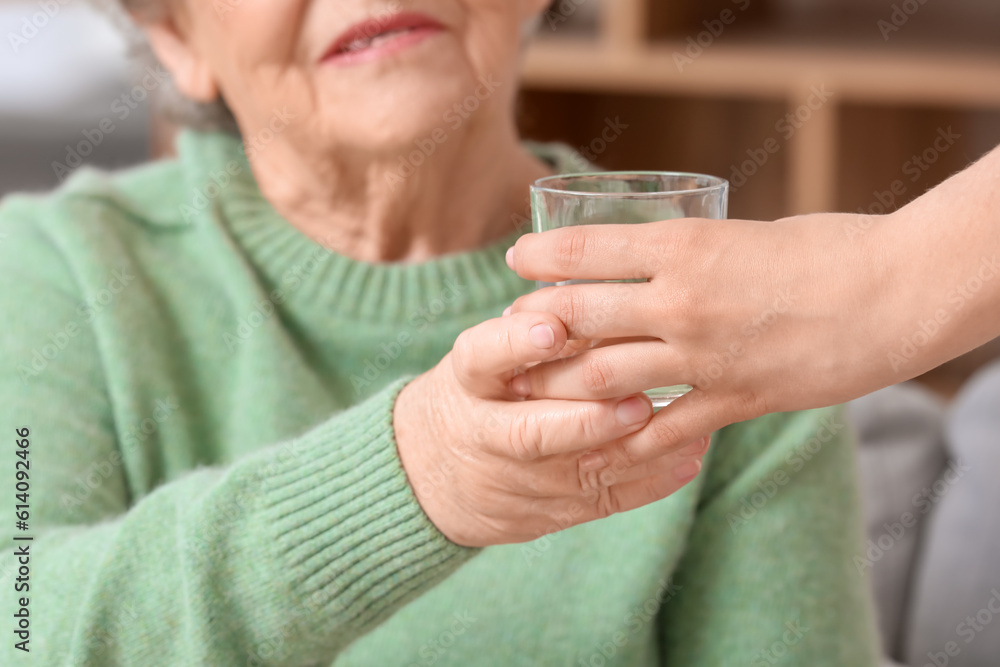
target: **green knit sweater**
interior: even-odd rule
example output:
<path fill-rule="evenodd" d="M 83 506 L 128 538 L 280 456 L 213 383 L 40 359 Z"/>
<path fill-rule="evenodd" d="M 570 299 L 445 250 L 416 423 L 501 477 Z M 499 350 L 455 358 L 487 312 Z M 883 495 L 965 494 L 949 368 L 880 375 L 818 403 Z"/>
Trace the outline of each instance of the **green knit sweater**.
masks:
<path fill-rule="evenodd" d="M 490 247 L 417 265 L 370 265 L 330 253 L 281 220 L 259 193 L 236 139 L 224 135 L 187 133 L 179 142 L 180 158 L 113 175 L 82 171 L 54 195 L 9 197 L 0 208 L 0 415 L 6 460 L 0 515 L 1 665 L 194 666 L 628 665 L 758 665 L 863 666 L 877 663 L 866 583 L 851 561 L 861 540 L 854 456 L 840 412 L 832 410 L 776 415 L 729 427 L 717 435 L 702 475 L 680 493 L 645 508 L 543 537 L 534 543 L 477 550 L 452 544 L 425 518 L 395 453 L 392 402 L 405 382 L 438 362 L 462 330 L 496 315 L 532 286 L 507 270 L 503 253 L 523 227 Z M 579 158 L 560 148 L 534 147 L 560 169 L 579 168 Z M 17 498 L 16 461 L 30 464 Z"/>

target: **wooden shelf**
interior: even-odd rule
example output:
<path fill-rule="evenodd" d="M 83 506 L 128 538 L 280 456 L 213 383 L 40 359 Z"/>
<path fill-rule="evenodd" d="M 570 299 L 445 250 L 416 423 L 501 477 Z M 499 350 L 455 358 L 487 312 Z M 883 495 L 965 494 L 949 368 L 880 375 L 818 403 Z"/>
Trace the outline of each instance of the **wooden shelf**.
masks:
<path fill-rule="evenodd" d="M 924 150 L 940 123 L 952 122 L 935 111 L 919 111 L 922 119 L 909 118 L 911 111 L 945 109 L 959 114 L 993 114 L 995 134 L 978 131 L 927 177 L 939 180 L 1000 140 L 1000 11 L 963 13 L 958 4 L 922 9 L 886 39 L 878 20 L 890 16 L 889 3 L 826 4 L 827 10 L 784 13 L 775 10 L 782 0 L 756 0 L 713 36 L 706 32 L 707 24 L 742 4 L 731 0 L 602 0 L 596 35 L 586 40 L 571 31 L 548 30 L 528 48 L 523 67 L 523 82 L 529 100 L 551 105 L 563 114 L 596 116 L 612 111 L 639 122 L 646 141 L 670 151 L 661 162 L 680 165 L 701 164 L 726 177 L 782 117 L 812 103 L 807 119 L 781 147 L 780 166 L 768 165 L 769 177 L 756 177 L 752 188 L 770 190 L 740 197 L 751 214 L 766 216 L 863 206 L 872 190 L 866 183 L 890 179 L 913 153 Z M 649 164 L 648 146 L 625 140 L 602 157 L 616 164 Z M 671 117 L 699 137 L 672 135 L 669 142 L 650 135 L 671 131 L 657 116 Z M 749 128 L 741 129 L 710 127 L 706 117 Z M 555 121 L 548 121 L 543 138 L 559 140 Z M 587 131 L 574 119 L 576 135 L 566 139 L 586 142 Z M 635 96 L 661 100 L 662 111 L 654 111 Z M 581 107 L 579 95 L 591 96 L 592 110 Z M 767 105 L 765 114 L 752 111 L 746 104 Z M 852 166 L 858 162 L 870 167 L 870 177 Z M 830 98 L 817 106 L 815 90 Z M 535 120 L 547 116 L 540 108 L 531 113 Z M 558 95 L 577 104 L 571 111 Z M 614 151 L 631 151 L 633 160 Z M 700 37 L 702 46 L 689 49 Z M 878 131 L 865 124 L 880 123 Z M 859 115 L 859 107 L 873 110 Z"/>
<path fill-rule="evenodd" d="M 528 87 L 595 92 L 702 95 L 729 98 L 791 98 L 812 85 L 825 84 L 840 102 L 853 102 L 1000 109 L 1000 54 L 993 55 L 938 52 L 887 51 L 830 46 L 786 46 L 765 42 L 714 43 L 692 62 L 678 66 L 675 55 L 684 53 L 686 42 L 663 42 L 639 48 L 611 49 L 586 41 L 552 38 L 536 42 L 528 51 L 523 68 L 523 82 Z"/>

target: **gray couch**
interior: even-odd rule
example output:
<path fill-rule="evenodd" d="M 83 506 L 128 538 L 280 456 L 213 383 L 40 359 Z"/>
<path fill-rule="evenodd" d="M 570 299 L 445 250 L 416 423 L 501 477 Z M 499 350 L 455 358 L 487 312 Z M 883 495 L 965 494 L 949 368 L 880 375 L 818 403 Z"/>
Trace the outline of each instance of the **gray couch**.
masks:
<path fill-rule="evenodd" d="M 855 561 L 857 571 L 871 577 L 888 664 L 916 667 L 1000 667 L 1000 362 L 995 362 L 972 376 L 949 406 L 915 382 L 888 388 L 853 402 L 848 408 L 858 433 L 868 542 L 864 556 Z"/>

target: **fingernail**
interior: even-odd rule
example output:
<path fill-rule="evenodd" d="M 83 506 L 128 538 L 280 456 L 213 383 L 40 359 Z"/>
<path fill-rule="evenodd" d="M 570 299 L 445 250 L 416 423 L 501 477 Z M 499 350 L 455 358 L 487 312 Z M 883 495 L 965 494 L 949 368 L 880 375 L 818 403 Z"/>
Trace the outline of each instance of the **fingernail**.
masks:
<path fill-rule="evenodd" d="M 636 397 L 632 397 L 624 400 L 619 403 L 616 410 L 617 417 L 620 423 L 625 426 L 631 426 L 646 421 L 649 417 L 651 413 L 651 407 L 649 403 Z"/>
<path fill-rule="evenodd" d="M 511 392 L 516 395 L 522 397 L 527 397 L 530 395 L 531 387 L 531 383 L 527 376 L 522 374 L 514 377 L 510 383 Z"/>
<path fill-rule="evenodd" d="M 702 468 L 702 462 L 699 460 L 689 462 L 685 463 L 675 468 L 674 473 L 678 480 L 683 481 L 687 481 L 696 477 Z"/>
<path fill-rule="evenodd" d="M 514 259 L 514 247 L 510 247 L 506 253 L 505 259 L 508 266 L 511 270 L 514 270 L 513 257 Z"/>
<path fill-rule="evenodd" d="M 695 456 L 703 454 L 708 448 L 710 440 L 707 436 L 689 445 L 678 451 L 678 455 L 683 456 Z"/>
<path fill-rule="evenodd" d="M 553 330 L 549 325 L 539 324 L 531 328 L 529 332 L 529 339 L 534 346 L 540 349 L 549 349 L 553 347 L 555 342 L 555 338 Z"/>
<path fill-rule="evenodd" d="M 503 312 L 502 315 L 505 317 L 510 315 L 512 310 L 512 306 L 508 306 Z"/>
<path fill-rule="evenodd" d="M 582 471 L 587 472 L 591 472 L 603 469 L 609 464 L 604 453 L 600 451 L 594 451 L 586 454 L 579 459 L 579 466 Z"/>

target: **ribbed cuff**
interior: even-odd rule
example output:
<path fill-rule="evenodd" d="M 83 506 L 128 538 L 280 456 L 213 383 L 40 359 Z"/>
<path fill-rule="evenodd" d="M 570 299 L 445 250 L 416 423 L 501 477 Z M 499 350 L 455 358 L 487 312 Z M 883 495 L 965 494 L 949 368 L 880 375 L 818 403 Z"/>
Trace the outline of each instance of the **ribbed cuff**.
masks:
<path fill-rule="evenodd" d="M 262 482 L 266 520 L 274 527 L 281 566 L 315 622 L 329 621 L 337 629 L 348 627 L 363 632 L 388 617 L 398 607 L 437 584 L 481 550 L 454 545 L 431 523 L 414 496 L 397 454 L 392 420 L 394 401 L 409 379 L 403 379 L 349 410 L 334 417 L 284 448 Z"/>

